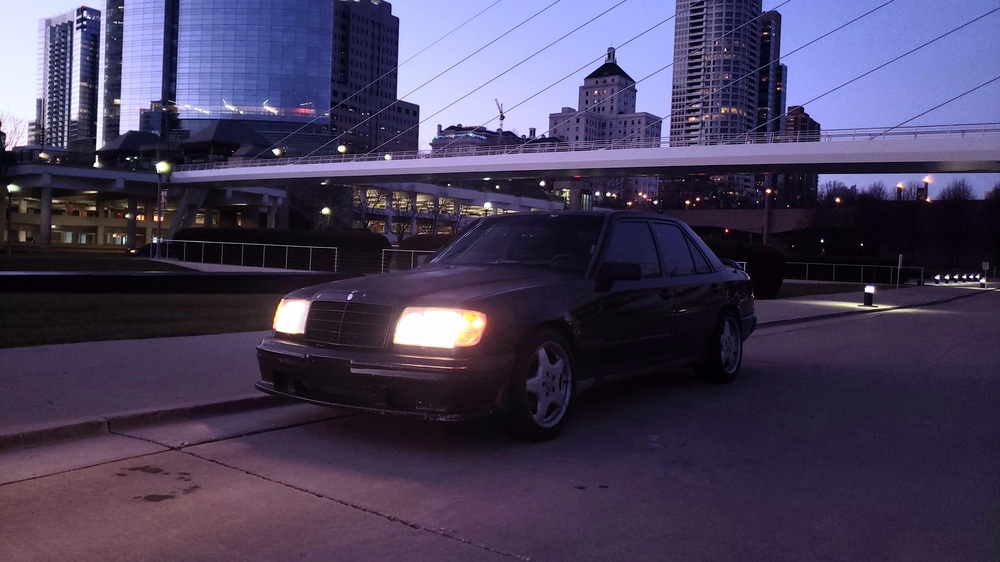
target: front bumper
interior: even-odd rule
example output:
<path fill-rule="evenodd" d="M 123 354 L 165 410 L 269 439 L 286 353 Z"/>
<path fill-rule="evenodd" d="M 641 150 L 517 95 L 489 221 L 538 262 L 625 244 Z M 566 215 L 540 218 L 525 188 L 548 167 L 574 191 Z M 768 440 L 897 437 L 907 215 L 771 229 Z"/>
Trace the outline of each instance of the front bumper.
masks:
<path fill-rule="evenodd" d="M 378 351 L 358 351 L 318 348 L 267 338 L 256 349 L 262 379 L 254 386 L 263 392 L 319 405 L 336 406 L 381 413 L 410 415 L 437 420 L 460 420 L 488 415 L 500 409 L 505 401 L 514 356 L 501 355 L 463 358 L 440 356 L 403 355 Z"/>

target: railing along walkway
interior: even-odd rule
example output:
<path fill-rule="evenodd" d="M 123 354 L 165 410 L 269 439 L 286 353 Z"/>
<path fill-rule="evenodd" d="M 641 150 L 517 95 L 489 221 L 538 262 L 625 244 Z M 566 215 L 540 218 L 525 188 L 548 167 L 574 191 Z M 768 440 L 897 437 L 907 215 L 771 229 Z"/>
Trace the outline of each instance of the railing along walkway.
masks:
<path fill-rule="evenodd" d="M 320 164 L 344 162 L 388 161 L 413 159 L 548 153 L 624 149 L 669 148 L 669 139 L 665 137 L 651 140 L 616 140 L 576 142 L 539 142 L 503 146 L 461 147 L 430 151 L 377 152 L 276 158 L 272 157 L 243 159 L 239 161 L 191 164 L 177 166 L 175 171 L 192 171 L 233 168 Z M 724 135 L 699 145 L 724 145 L 811 142 L 872 141 L 895 139 L 932 139 L 964 137 L 991 137 L 1000 135 L 1000 123 L 964 124 L 941 126 L 923 126 L 888 128 L 866 128 L 831 130 L 811 132 L 756 133 L 733 135 Z"/>

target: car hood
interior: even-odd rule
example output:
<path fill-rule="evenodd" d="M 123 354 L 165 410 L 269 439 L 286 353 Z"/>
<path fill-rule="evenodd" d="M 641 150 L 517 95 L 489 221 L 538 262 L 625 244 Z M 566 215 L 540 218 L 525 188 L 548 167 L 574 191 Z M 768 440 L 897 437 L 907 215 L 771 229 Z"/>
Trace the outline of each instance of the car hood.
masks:
<path fill-rule="evenodd" d="M 289 297 L 319 300 L 347 300 L 386 304 L 456 305 L 499 294 L 535 287 L 547 286 L 582 279 L 582 274 L 541 266 L 517 265 L 449 266 L 426 265 L 413 270 L 345 279 L 305 288 L 291 293 Z"/>

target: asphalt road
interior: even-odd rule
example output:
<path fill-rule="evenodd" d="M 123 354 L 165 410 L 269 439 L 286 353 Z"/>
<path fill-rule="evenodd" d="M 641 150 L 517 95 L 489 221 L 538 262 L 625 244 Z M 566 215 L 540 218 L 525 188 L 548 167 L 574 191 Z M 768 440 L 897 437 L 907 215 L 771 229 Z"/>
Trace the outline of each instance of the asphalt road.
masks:
<path fill-rule="evenodd" d="M 487 421 L 448 425 L 342 412 L 301 405 L 133 431 L 0 454 L 0 559 L 5 560 L 647 560 L 1000 560 L 1000 293 L 992 291 L 934 306 L 861 315 L 761 329 L 749 339 L 742 377 L 725 387 L 699 384 L 690 372 L 640 379 L 594 389 L 581 397 L 567 431 L 555 441 L 531 445 L 509 439 Z"/>

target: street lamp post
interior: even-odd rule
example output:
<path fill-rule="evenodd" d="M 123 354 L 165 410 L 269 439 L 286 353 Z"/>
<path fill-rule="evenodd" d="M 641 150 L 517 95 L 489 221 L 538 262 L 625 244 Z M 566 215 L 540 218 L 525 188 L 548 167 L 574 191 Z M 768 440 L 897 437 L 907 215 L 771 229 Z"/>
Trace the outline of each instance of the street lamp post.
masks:
<path fill-rule="evenodd" d="M 157 183 L 157 212 L 156 251 L 156 258 L 161 258 L 162 226 L 164 212 L 167 194 L 163 187 L 165 176 L 169 176 L 172 169 L 171 163 L 167 161 L 161 161 L 156 163 Z"/>
<path fill-rule="evenodd" d="M 897 202 L 901 202 L 902 201 L 902 197 L 905 186 L 903 182 L 899 182 L 896 186 L 897 190 Z"/>

